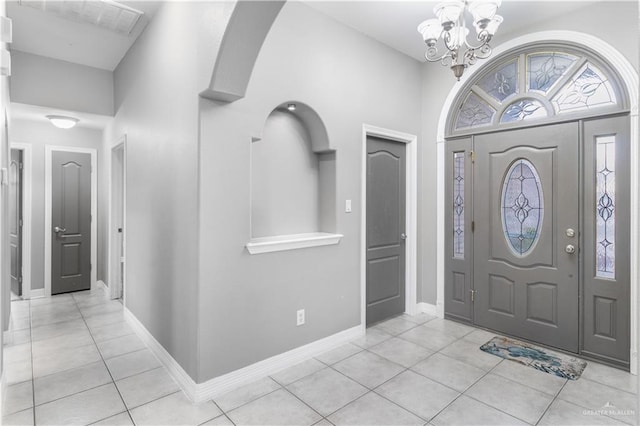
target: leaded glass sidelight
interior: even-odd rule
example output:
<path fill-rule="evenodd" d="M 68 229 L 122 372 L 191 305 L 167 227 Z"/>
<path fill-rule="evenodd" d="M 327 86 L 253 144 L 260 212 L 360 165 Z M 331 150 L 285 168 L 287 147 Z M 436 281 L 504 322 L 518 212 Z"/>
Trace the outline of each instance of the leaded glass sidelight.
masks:
<path fill-rule="evenodd" d="M 596 276 L 603 278 L 615 278 L 615 205 L 616 201 L 615 190 L 615 136 L 602 136 L 596 138 L 596 218 Z"/>
<path fill-rule="evenodd" d="M 455 152 L 453 158 L 453 231 L 453 258 L 464 258 L 464 199 L 465 157 L 465 152 Z"/>
<path fill-rule="evenodd" d="M 521 158 L 512 163 L 505 175 L 501 197 L 502 225 L 505 238 L 514 254 L 521 257 L 530 252 L 539 238 L 543 217 L 544 208 L 543 203 L 543 193 L 540 178 L 534 165 L 528 160 Z"/>

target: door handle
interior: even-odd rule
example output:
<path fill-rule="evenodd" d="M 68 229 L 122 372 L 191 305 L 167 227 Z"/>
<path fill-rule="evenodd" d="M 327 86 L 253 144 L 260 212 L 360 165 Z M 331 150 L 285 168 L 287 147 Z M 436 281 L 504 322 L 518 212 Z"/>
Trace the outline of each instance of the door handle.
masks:
<path fill-rule="evenodd" d="M 401 233 L 400 236 L 400 237 L 402 240 L 406 240 L 407 239 L 407 235 L 405 233 Z"/>
<path fill-rule="evenodd" d="M 57 226 L 55 226 L 53 230 L 54 230 L 55 233 L 61 233 L 66 232 L 66 228 L 62 228 Z"/>
<path fill-rule="evenodd" d="M 567 245 L 565 249 L 566 253 L 570 254 L 574 254 L 576 250 L 575 246 L 570 244 L 568 245 Z"/>

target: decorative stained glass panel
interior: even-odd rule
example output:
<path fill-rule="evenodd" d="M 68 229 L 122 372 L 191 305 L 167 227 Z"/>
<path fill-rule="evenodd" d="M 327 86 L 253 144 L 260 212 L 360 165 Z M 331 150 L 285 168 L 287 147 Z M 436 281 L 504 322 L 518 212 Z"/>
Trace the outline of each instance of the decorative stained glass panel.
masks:
<path fill-rule="evenodd" d="M 453 226 L 453 254 L 454 258 L 464 258 L 464 189 L 465 167 L 465 152 L 455 152 L 453 158 Z"/>
<path fill-rule="evenodd" d="M 496 71 L 488 74 L 479 81 L 478 86 L 490 95 L 500 102 L 501 102 L 508 96 L 518 92 L 518 83 L 517 78 L 518 72 L 516 60 L 501 67 Z"/>
<path fill-rule="evenodd" d="M 615 136 L 596 137 L 596 207 L 596 276 L 604 278 L 615 278 L 615 206 L 616 202 L 615 189 Z"/>
<path fill-rule="evenodd" d="M 528 120 L 532 118 L 545 117 L 547 116 L 547 112 L 542 103 L 534 99 L 524 99 L 515 102 L 508 106 L 503 114 L 500 121 L 504 123 Z"/>
<path fill-rule="evenodd" d="M 560 77 L 562 77 L 576 61 L 577 57 L 569 54 L 558 52 L 552 53 L 540 53 L 527 55 L 527 89 L 532 90 L 541 91 L 546 93 Z"/>
<path fill-rule="evenodd" d="M 570 80 L 552 100 L 552 102 L 557 113 L 568 112 L 587 109 L 598 106 L 617 104 L 615 92 L 611 84 L 603 73 L 591 63 L 587 63 Z"/>
<path fill-rule="evenodd" d="M 495 110 L 492 108 L 476 95 L 471 92 L 462 105 L 458 114 L 456 124 L 456 128 L 459 129 L 471 127 L 478 127 L 484 125 L 488 125 L 492 123 Z"/>
<path fill-rule="evenodd" d="M 544 208 L 543 203 L 543 192 L 539 176 L 533 164 L 527 160 L 522 158 L 515 161 L 506 172 L 502 190 L 501 199 L 502 223 L 504 236 L 515 255 L 522 257 L 531 251 L 539 237 L 543 219 Z"/>

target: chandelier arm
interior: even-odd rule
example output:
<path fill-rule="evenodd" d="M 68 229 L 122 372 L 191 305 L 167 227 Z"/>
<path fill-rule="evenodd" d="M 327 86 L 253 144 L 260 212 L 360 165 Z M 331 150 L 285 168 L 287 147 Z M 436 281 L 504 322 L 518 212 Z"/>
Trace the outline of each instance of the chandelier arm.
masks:
<path fill-rule="evenodd" d="M 430 62 L 442 62 L 443 65 L 446 65 L 445 61 L 452 56 L 450 51 L 448 51 L 440 55 L 436 47 L 429 47 L 426 52 L 425 55 L 425 59 Z"/>

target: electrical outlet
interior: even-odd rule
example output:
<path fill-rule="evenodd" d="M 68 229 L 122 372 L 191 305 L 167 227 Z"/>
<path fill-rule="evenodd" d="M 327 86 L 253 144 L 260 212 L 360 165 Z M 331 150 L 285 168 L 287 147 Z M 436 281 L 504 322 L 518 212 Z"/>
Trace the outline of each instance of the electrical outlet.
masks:
<path fill-rule="evenodd" d="M 300 326 L 305 324 L 305 310 L 303 309 L 301 309 L 297 311 L 297 326 Z"/>

